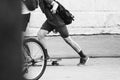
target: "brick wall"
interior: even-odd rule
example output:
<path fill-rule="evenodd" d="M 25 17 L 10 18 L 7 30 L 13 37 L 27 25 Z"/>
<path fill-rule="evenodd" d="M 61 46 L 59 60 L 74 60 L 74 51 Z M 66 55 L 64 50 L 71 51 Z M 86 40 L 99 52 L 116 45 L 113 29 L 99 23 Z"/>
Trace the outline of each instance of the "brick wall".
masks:
<path fill-rule="evenodd" d="M 68 28 L 71 34 L 91 34 L 108 33 L 120 33 L 120 0 L 57 0 L 59 1 L 68 9 L 72 12 L 75 17 L 75 21 L 70 25 L 69 24 Z M 39 8 L 33 12 L 32 13 L 31 20 L 30 18 L 30 23 L 29 23 L 27 31 L 28 35 L 36 35 L 37 31 L 38 31 L 42 24 L 45 20 L 46 19 L 44 15 L 40 10 Z"/>

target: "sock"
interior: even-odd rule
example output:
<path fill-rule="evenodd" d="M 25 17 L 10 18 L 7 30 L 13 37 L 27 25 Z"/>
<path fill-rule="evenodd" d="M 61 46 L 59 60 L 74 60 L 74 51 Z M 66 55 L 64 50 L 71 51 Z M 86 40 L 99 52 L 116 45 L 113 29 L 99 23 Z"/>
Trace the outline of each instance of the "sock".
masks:
<path fill-rule="evenodd" d="M 83 53 L 82 49 L 78 54 L 81 56 L 79 57 L 85 57 L 87 56 Z"/>
<path fill-rule="evenodd" d="M 46 56 L 49 57 L 47 49 L 45 49 Z"/>

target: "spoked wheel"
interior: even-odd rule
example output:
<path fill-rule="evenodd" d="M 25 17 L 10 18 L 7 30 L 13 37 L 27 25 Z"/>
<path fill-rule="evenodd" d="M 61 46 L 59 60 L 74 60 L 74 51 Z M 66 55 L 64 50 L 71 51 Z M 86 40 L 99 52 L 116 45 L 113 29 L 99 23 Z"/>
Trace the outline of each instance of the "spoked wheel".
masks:
<path fill-rule="evenodd" d="M 44 47 L 42 46 L 40 42 L 35 39 L 31 38 L 27 39 L 25 39 L 23 43 L 24 53 L 24 57 L 23 72 L 23 77 L 27 80 L 38 80 L 43 74 L 46 68 L 47 60 L 46 59 L 46 55 Z"/>

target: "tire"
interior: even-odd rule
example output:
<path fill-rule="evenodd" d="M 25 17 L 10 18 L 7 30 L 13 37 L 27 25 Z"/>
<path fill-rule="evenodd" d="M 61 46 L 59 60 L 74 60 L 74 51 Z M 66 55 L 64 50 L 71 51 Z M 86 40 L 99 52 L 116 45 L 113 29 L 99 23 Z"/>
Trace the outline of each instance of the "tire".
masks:
<path fill-rule="evenodd" d="M 40 42 L 33 38 L 30 38 L 26 39 L 23 41 L 24 55 L 25 53 L 24 58 L 25 56 L 23 67 L 23 71 L 22 69 L 23 73 L 23 77 L 27 80 L 38 80 L 43 74 L 46 68 L 47 62 L 46 56 L 46 52 L 44 48 Z"/>

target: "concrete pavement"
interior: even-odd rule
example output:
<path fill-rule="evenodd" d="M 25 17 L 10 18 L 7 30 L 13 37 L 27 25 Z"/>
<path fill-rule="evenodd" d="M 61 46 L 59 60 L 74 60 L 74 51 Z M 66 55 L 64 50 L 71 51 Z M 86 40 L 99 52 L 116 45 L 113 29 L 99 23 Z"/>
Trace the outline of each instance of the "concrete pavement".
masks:
<path fill-rule="evenodd" d="M 86 65 L 84 66 L 76 66 L 76 64 L 77 64 L 79 60 L 77 59 L 64 59 L 58 63 L 60 63 L 60 66 L 50 66 L 48 62 L 48 65 L 45 72 L 41 78 L 38 80 L 120 80 L 120 75 L 119 77 L 120 71 L 120 58 L 90 58 Z"/>
<path fill-rule="evenodd" d="M 90 56 L 97 56 L 100 58 L 90 58 L 88 62 L 85 66 L 76 66 L 76 65 L 79 61 L 79 59 L 75 58 L 75 59 L 69 58 L 71 57 L 78 57 L 78 53 L 77 55 L 76 52 L 63 41 L 61 37 L 48 37 L 46 38 L 48 49 L 48 50 L 50 57 L 66 57 L 70 59 L 61 59 L 63 60 L 59 62 L 60 64 L 60 66 L 51 66 L 49 62 L 48 65 L 46 68 L 45 72 L 41 78 L 38 80 L 120 80 L 120 75 L 119 77 L 120 71 L 120 57 L 117 57 L 120 56 L 120 35 L 97 35 L 85 36 L 79 35 L 81 36 L 72 36 L 72 37 L 82 48 L 85 53 Z M 116 57 L 118 58 L 112 57 L 113 56 L 118 56 Z M 102 56 L 104 57 L 99 57 Z"/>

